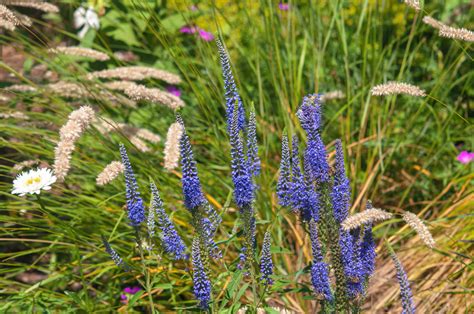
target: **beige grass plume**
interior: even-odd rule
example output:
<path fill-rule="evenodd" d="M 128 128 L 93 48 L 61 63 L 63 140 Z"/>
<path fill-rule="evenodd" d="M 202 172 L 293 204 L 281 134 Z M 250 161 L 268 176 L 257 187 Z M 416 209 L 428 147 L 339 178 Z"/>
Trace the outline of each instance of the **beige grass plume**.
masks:
<path fill-rule="evenodd" d="M 320 98 L 320 101 L 323 102 L 330 100 L 336 99 L 340 99 L 345 97 L 345 95 L 342 91 L 338 90 L 334 91 L 333 91 L 322 94 Z"/>
<path fill-rule="evenodd" d="M 4 88 L 4 90 L 8 91 L 21 92 L 35 92 L 38 90 L 34 87 L 29 85 L 15 84 Z"/>
<path fill-rule="evenodd" d="M 16 172 L 18 172 L 24 169 L 24 168 L 28 168 L 41 162 L 38 160 L 27 160 L 18 163 L 13 166 L 13 170 Z"/>
<path fill-rule="evenodd" d="M 171 124 L 168 130 L 167 135 L 164 152 L 164 168 L 168 170 L 172 170 L 178 167 L 178 164 L 180 156 L 180 149 L 179 145 L 181 137 L 183 133 L 183 126 L 178 122 L 174 122 L 176 123 Z"/>
<path fill-rule="evenodd" d="M 4 5 L 0 3 L 0 27 L 11 31 L 15 30 L 16 26 L 20 25 L 21 21 L 15 16 L 14 12 L 13 12 Z"/>
<path fill-rule="evenodd" d="M 111 90 L 125 91 L 126 89 L 131 88 L 137 86 L 137 84 L 133 82 L 129 81 L 125 81 L 123 80 L 121 81 L 114 81 L 103 83 L 103 86 Z"/>
<path fill-rule="evenodd" d="M 474 32 L 466 29 L 464 28 L 457 28 L 445 25 L 441 26 L 441 27 L 439 31 L 439 36 L 453 39 L 457 39 L 469 42 L 474 42 Z"/>
<path fill-rule="evenodd" d="M 2 113 L 0 113 L 0 118 L 4 119 L 11 118 L 22 120 L 28 120 L 29 118 L 27 115 L 22 112 L 18 111 L 14 111 L 16 112 Z"/>
<path fill-rule="evenodd" d="M 167 92 L 161 90 L 157 88 L 148 88 L 142 85 L 137 85 L 126 89 L 124 91 L 127 96 L 136 101 L 144 100 L 165 105 L 174 110 L 184 107 L 184 102 L 180 98 L 173 95 Z"/>
<path fill-rule="evenodd" d="M 75 148 L 75 143 L 81 136 L 91 123 L 95 117 L 95 113 L 91 107 L 87 106 L 83 106 L 73 112 L 69 115 L 67 123 L 62 126 L 59 133 L 60 135 L 60 139 L 55 149 L 55 158 L 53 166 L 53 169 L 58 180 L 63 181 L 70 169 L 70 161 L 72 153 Z"/>
<path fill-rule="evenodd" d="M 118 123 L 108 118 L 102 117 L 94 122 L 94 125 L 101 134 L 106 135 L 115 130 L 122 133 L 129 139 L 131 143 L 135 145 L 137 149 L 143 152 L 148 152 L 152 150 L 143 140 L 153 143 L 157 143 L 161 141 L 161 137 L 158 135 L 146 129 L 140 128 L 135 127 L 124 123 Z"/>
<path fill-rule="evenodd" d="M 80 84 L 63 81 L 58 81 L 60 82 L 49 84 L 46 86 L 48 90 L 60 96 L 68 98 L 97 98 L 101 97 L 114 103 L 122 104 L 128 107 L 134 108 L 138 107 L 137 106 L 136 102 L 127 98 L 122 95 L 114 94 L 107 90 L 105 90 L 99 86 L 90 86 L 95 88 L 99 91 L 90 90 Z"/>
<path fill-rule="evenodd" d="M 425 224 L 418 218 L 418 216 L 410 212 L 407 211 L 403 213 L 402 217 L 405 222 L 414 230 L 415 230 L 422 240 L 428 247 L 433 248 L 435 244 L 435 241 L 432 236 Z"/>
<path fill-rule="evenodd" d="M 439 30 L 439 35 L 446 38 L 457 39 L 469 42 L 474 42 L 474 32 L 471 31 L 464 28 L 458 28 L 447 25 L 429 16 L 425 16 L 423 19 L 424 23 L 433 27 L 434 28 Z"/>
<path fill-rule="evenodd" d="M 420 1 L 418 0 L 404 0 L 404 2 L 406 5 L 411 7 L 417 11 L 420 11 L 421 9 L 420 5 Z"/>
<path fill-rule="evenodd" d="M 41 1 L 9 0 L 3 0 L 2 3 L 6 5 L 17 6 L 22 7 L 31 8 L 48 13 L 55 13 L 59 12 L 59 8 L 55 5 Z"/>
<path fill-rule="evenodd" d="M 94 72 L 88 74 L 87 77 L 89 79 L 102 78 L 106 79 L 113 78 L 117 79 L 126 80 L 138 81 L 143 80 L 147 78 L 152 78 L 164 81 L 170 84 L 178 84 L 181 82 L 181 78 L 177 75 L 164 70 L 141 66 L 129 66 L 127 67 L 121 67 Z"/>
<path fill-rule="evenodd" d="M 389 219 L 393 216 L 392 214 L 380 209 L 375 208 L 371 208 L 369 207 L 364 211 L 348 217 L 341 224 L 344 230 L 349 231 L 358 228 L 367 223 L 372 223 Z"/>
<path fill-rule="evenodd" d="M 110 59 L 110 57 L 106 54 L 102 52 L 93 49 L 81 47 L 55 47 L 57 48 L 52 48 L 48 50 L 50 52 L 56 54 L 63 54 L 67 55 L 74 56 L 84 57 L 101 61 L 106 61 Z"/>
<path fill-rule="evenodd" d="M 426 96 L 426 92 L 418 87 L 413 85 L 401 82 L 394 82 L 392 81 L 372 87 L 371 92 L 372 95 L 379 96 L 399 94 L 405 94 L 409 95 L 422 97 Z"/>
<path fill-rule="evenodd" d="M 426 24 L 431 26 L 436 29 L 440 29 L 445 24 L 435 19 L 430 16 L 427 16 L 423 17 L 423 22 Z"/>
<path fill-rule="evenodd" d="M 124 165 L 119 161 L 111 161 L 113 162 L 109 163 L 97 177 L 96 180 L 97 185 L 103 186 L 104 185 L 109 183 L 118 177 L 124 170 Z"/>

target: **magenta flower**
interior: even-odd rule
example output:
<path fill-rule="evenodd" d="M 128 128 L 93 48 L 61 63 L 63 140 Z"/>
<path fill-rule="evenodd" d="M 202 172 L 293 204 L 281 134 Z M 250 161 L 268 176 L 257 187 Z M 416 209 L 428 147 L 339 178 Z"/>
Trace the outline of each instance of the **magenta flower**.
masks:
<path fill-rule="evenodd" d="M 193 26 L 194 27 L 187 26 L 183 26 L 180 30 L 181 33 L 192 34 L 194 34 L 197 30 L 197 28 Z"/>
<path fill-rule="evenodd" d="M 199 29 L 199 35 L 202 39 L 206 41 L 210 41 L 214 40 L 214 36 L 213 34 L 202 29 Z"/>
<path fill-rule="evenodd" d="M 171 94 L 177 97 L 180 97 L 181 95 L 181 91 L 175 86 L 169 85 L 171 86 L 167 86 L 166 90 Z"/>
<path fill-rule="evenodd" d="M 283 11 L 288 11 L 289 9 L 289 4 L 287 3 L 279 3 L 279 9 Z"/>
<path fill-rule="evenodd" d="M 128 302 L 128 299 L 130 295 L 133 295 L 137 293 L 137 292 L 141 290 L 141 288 L 137 286 L 133 286 L 129 287 L 125 287 L 123 291 L 125 292 L 120 295 L 121 302 L 126 303 Z"/>
<path fill-rule="evenodd" d="M 457 160 L 463 164 L 466 164 L 470 162 L 474 159 L 474 154 L 473 152 L 463 151 L 457 156 Z"/>

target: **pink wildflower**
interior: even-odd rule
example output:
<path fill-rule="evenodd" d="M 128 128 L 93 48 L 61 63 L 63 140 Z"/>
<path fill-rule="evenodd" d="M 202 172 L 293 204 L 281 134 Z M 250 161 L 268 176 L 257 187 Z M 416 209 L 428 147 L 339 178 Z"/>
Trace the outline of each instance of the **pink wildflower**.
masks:
<path fill-rule="evenodd" d="M 169 93 L 177 97 L 180 97 L 181 95 L 181 91 L 175 86 L 171 85 L 166 88 L 166 89 Z"/>
<path fill-rule="evenodd" d="M 187 26 L 183 26 L 180 30 L 181 33 L 192 34 L 196 32 L 197 31 L 196 27 L 192 26 L 194 27 Z"/>
<path fill-rule="evenodd" d="M 289 9 L 289 4 L 287 3 L 279 3 L 279 9 L 283 11 L 288 11 Z"/>
<path fill-rule="evenodd" d="M 466 164 L 470 162 L 474 159 L 474 153 L 466 151 L 462 151 L 457 157 L 457 160 L 463 164 Z"/>
<path fill-rule="evenodd" d="M 125 287 L 123 291 L 125 292 L 121 294 L 120 297 L 122 303 L 127 303 L 130 296 L 136 294 L 139 290 L 140 292 L 141 288 L 137 286 L 134 286 L 130 287 Z"/>
<path fill-rule="evenodd" d="M 210 41 L 214 40 L 214 36 L 213 34 L 202 29 L 199 29 L 199 35 L 202 39 L 206 41 Z"/>

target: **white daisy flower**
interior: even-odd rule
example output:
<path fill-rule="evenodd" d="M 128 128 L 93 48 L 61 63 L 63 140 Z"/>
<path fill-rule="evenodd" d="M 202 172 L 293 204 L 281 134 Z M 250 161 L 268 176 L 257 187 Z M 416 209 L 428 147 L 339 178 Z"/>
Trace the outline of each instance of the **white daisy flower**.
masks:
<path fill-rule="evenodd" d="M 13 182 L 13 188 L 11 194 L 17 194 L 23 196 L 26 194 L 40 194 L 41 190 L 47 190 L 51 189 L 51 185 L 56 181 L 56 177 L 53 173 L 51 169 L 45 168 L 39 168 L 35 170 L 25 171 L 17 175 L 17 176 Z"/>

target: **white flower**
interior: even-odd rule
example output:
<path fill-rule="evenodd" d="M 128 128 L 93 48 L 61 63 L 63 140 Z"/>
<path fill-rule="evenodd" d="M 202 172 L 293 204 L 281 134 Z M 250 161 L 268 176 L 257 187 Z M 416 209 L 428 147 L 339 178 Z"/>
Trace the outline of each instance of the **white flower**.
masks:
<path fill-rule="evenodd" d="M 51 189 L 51 185 L 56 181 L 56 176 L 54 176 L 52 170 L 47 168 L 39 168 L 35 170 L 25 171 L 17 175 L 17 176 L 13 182 L 13 187 L 12 194 L 17 194 L 23 196 L 26 194 L 39 194 L 41 190 L 47 190 Z"/>
<path fill-rule="evenodd" d="M 90 28 L 99 29 L 100 25 L 99 19 L 97 13 L 90 6 L 87 10 L 83 7 L 79 7 L 73 14 L 74 18 L 74 22 L 73 23 L 75 28 L 78 29 L 83 28 L 79 31 L 78 36 L 79 38 L 83 38 Z"/>

